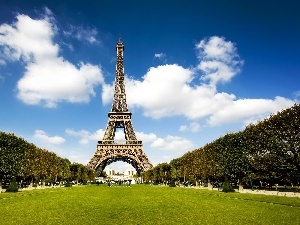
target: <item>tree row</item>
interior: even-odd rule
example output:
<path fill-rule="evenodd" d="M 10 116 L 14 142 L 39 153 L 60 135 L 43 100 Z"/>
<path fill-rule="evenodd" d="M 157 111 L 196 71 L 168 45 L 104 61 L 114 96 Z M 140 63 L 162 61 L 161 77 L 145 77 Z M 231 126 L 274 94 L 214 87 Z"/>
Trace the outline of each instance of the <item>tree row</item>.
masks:
<path fill-rule="evenodd" d="M 145 182 L 160 183 L 190 182 L 195 184 L 200 182 L 205 185 L 221 183 L 227 180 L 231 183 L 252 186 L 271 186 L 276 184 L 281 185 L 299 185 L 300 179 L 300 105 L 296 104 L 292 107 L 282 111 L 254 124 L 250 124 L 242 131 L 233 133 L 229 133 L 198 149 L 188 152 L 181 157 L 171 160 L 170 163 L 162 163 L 151 169 L 141 174 Z"/>
<path fill-rule="evenodd" d="M 19 181 L 26 183 L 45 183 L 43 182 L 52 183 L 65 181 L 68 182 L 72 181 L 77 182 L 86 182 L 89 180 L 94 180 L 95 176 L 95 172 L 89 168 L 81 164 L 75 163 L 71 163 L 68 159 L 59 157 L 54 153 L 37 147 L 33 144 L 26 141 L 25 140 L 10 133 L 0 132 L 0 188 L 2 185 L 2 181 L 11 181 L 14 177 Z"/>

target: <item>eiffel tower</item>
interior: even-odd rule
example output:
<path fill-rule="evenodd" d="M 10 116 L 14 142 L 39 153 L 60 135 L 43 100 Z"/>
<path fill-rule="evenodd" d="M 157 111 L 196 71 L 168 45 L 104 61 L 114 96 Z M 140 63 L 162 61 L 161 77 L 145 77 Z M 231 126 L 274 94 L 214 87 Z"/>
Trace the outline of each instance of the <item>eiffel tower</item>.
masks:
<path fill-rule="evenodd" d="M 147 170 L 153 168 L 145 153 L 142 149 L 142 141 L 138 141 L 135 134 L 131 120 L 132 113 L 128 109 L 126 98 L 124 76 L 123 56 L 124 46 L 120 38 L 116 46 L 117 55 L 116 74 L 114 88 L 114 94 L 111 111 L 108 114 L 109 119 L 104 136 L 102 141 L 98 141 L 96 152 L 87 165 L 91 168 L 99 171 L 103 171 L 107 165 L 117 161 L 123 161 L 129 163 L 135 168 L 138 174 Z M 117 144 L 114 140 L 116 128 L 122 128 L 125 134 L 126 144 Z"/>

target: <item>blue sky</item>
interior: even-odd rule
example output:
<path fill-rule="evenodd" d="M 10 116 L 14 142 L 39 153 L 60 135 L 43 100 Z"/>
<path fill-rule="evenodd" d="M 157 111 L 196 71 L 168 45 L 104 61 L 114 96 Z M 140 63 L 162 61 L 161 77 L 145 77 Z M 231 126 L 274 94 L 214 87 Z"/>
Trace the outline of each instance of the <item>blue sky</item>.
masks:
<path fill-rule="evenodd" d="M 186 152 L 200 147 L 227 133 L 242 130 L 248 124 L 264 118 L 271 114 L 291 106 L 300 99 L 300 13 L 300 3 L 291 0 L 283 1 L 179 1 L 116 1 L 12 1 L 0 1 L 0 130 L 18 135 L 40 147 L 54 152 L 75 162 L 86 164 L 93 155 L 96 149 L 97 141 L 102 139 L 108 120 L 107 113 L 111 110 L 112 94 L 112 87 L 115 75 L 116 52 L 115 47 L 120 35 L 125 46 L 124 61 L 128 109 L 133 113 L 132 120 L 138 139 L 143 141 L 146 154 L 154 165 L 179 157 Z M 109 165 L 117 170 L 122 171 L 130 165 L 120 162 Z M 115 139 L 124 139 L 123 131 L 119 130 Z"/>

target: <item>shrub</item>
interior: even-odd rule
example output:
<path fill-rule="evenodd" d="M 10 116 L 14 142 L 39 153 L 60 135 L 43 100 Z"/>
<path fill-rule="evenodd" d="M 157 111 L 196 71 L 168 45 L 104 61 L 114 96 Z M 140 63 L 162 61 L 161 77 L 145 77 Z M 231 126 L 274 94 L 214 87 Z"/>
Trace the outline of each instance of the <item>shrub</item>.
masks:
<path fill-rule="evenodd" d="M 176 182 L 173 180 L 171 180 L 170 184 L 169 182 L 169 187 L 176 187 Z"/>
<path fill-rule="evenodd" d="M 6 189 L 6 192 L 18 192 L 18 185 L 16 181 L 16 178 L 14 177 L 11 183 L 10 182 L 10 186 Z"/>
<path fill-rule="evenodd" d="M 235 192 L 234 188 L 231 186 L 227 178 L 228 177 L 225 177 L 225 181 L 222 188 L 222 192 L 227 192 L 225 193 L 230 192 Z"/>
<path fill-rule="evenodd" d="M 235 192 L 234 188 L 231 186 L 223 186 L 222 192 L 227 192 L 225 193 L 230 192 Z"/>
<path fill-rule="evenodd" d="M 69 181 L 68 180 L 65 184 L 65 187 L 72 187 L 72 183 Z"/>

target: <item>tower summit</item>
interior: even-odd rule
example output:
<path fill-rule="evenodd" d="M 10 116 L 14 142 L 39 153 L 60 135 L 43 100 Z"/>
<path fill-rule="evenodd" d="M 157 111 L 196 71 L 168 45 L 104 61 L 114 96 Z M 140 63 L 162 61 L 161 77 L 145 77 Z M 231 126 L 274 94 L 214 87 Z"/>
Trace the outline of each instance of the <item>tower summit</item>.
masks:
<path fill-rule="evenodd" d="M 119 40 L 116 47 L 117 54 L 116 73 L 114 90 L 114 94 L 112 106 L 112 112 L 128 112 L 128 109 L 126 101 L 125 85 L 124 80 L 124 73 L 123 58 L 124 46 L 120 39 Z"/>
<path fill-rule="evenodd" d="M 116 74 L 114 86 L 114 93 L 111 110 L 108 114 L 108 122 L 104 136 L 102 141 L 98 141 L 97 149 L 90 161 L 89 160 L 88 166 L 96 170 L 103 171 L 107 165 L 117 161 L 123 161 L 129 163 L 136 169 L 137 173 L 143 172 L 153 167 L 142 149 L 142 141 L 138 141 L 135 134 L 131 120 L 132 113 L 128 109 L 126 98 L 124 75 L 123 55 L 124 51 L 124 45 L 120 38 L 116 46 L 117 57 L 116 68 Z M 117 128 L 123 129 L 125 135 L 126 143 L 122 144 L 115 143 L 114 137 Z"/>

